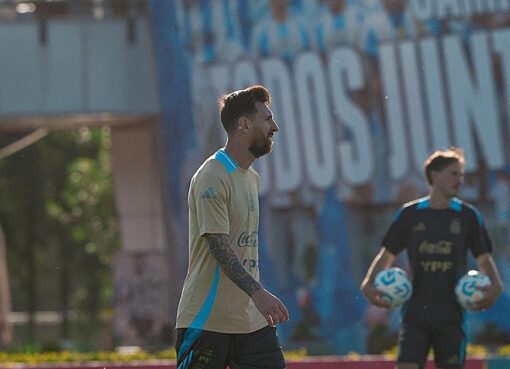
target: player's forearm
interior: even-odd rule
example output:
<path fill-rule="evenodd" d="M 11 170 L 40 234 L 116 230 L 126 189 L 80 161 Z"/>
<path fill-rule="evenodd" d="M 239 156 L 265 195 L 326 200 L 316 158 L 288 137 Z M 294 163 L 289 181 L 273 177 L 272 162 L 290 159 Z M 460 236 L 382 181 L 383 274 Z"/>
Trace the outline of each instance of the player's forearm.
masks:
<path fill-rule="evenodd" d="M 240 288 L 250 296 L 256 291 L 260 289 L 261 285 L 246 271 L 238 257 L 231 247 L 228 239 L 228 235 L 224 234 L 209 234 L 207 235 L 209 250 L 219 264 L 226 276 Z"/>
<path fill-rule="evenodd" d="M 496 265 L 491 255 L 487 253 L 488 254 L 483 254 L 479 256 L 476 260 L 478 267 L 481 272 L 485 274 L 491 279 L 491 283 L 501 291 L 503 290 L 503 283 L 500 276 Z"/>
<path fill-rule="evenodd" d="M 383 247 L 376 256 L 372 262 L 363 281 L 361 285 L 362 290 L 367 286 L 371 286 L 376 275 L 385 268 L 389 268 L 393 263 L 395 257 L 384 248 Z"/>

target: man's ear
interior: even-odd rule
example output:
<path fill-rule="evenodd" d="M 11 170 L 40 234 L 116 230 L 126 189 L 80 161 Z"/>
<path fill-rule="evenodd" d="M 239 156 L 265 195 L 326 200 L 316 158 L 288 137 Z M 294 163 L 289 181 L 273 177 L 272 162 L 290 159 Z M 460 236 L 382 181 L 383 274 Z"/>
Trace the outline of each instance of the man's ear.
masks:
<path fill-rule="evenodd" d="M 431 184 L 429 185 L 432 185 L 434 183 L 437 176 L 438 175 L 438 171 L 430 171 L 430 178 Z"/>
<path fill-rule="evenodd" d="M 242 132 L 244 132 L 248 130 L 250 125 L 250 123 L 249 119 L 243 116 L 240 116 L 238 120 L 237 129 Z"/>

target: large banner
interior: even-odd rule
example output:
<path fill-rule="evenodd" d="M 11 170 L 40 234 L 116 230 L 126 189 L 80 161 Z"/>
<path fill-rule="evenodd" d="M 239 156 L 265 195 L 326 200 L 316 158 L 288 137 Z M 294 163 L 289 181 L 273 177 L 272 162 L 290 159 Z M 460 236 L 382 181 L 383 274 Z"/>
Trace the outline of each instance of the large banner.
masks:
<path fill-rule="evenodd" d="M 156 0 L 151 5 L 160 88 L 170 194 L 170 213 L 176 235 L 173 244 L 183 261 L 182 270 L 173 272 L 176 282 L 184 278 L 187 253 L 187 191 L 190 178 L 202 161 L 226 142 L 219 118 L 217 102 L 221 94 L 253 84 L 267 85 L 273 96 L 272 109 L 280 129 L 275 138 L 274 152 L 255 163 L 261 178 L 261 209 L 260 262 L 264 284 L 281 297 L 290 309 L 291 321 L 279 328 L 286 349 L 305 346 L 315 353 L 378 352 L 389 343 L 393 345 L 400 312 L 380 310 L 368 305 L 359 292 L 359 285 L 396 209 L 403 203 L 427 194 L 428 190 L 422 171 L 423 161 L 434 150 L 454 145 L 464 148 L 467 164 L 462 198 L 480 207 L 495 244 L 495 256 L 506 283 L 510 285 L 509 221 L 510 217 L 510 144 L 510 0 Z M 469 337 L 476 342 L 510 336 L 509 297 L 507 292 L 490 311 L 469 315 Z M 404 256 L 398 262 L 405 266 Z"/>

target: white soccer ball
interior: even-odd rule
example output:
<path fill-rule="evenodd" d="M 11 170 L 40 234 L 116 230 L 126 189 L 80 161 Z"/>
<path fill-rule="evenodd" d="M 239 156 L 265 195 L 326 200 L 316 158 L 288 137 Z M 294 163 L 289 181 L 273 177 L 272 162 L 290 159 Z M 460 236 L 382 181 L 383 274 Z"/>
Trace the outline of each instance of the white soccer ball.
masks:
<path fill-rule="evenodd" d="M 456 286 L 455 291 L 456 296 L 457 300 L 462 307 L 467 310 L 473 310 L 475 303 L 484 297 L 484 292 L 476 287 L 487 286 L 491 284 L 490 278 L 486 275 L 476 270 L 470 270 L 459 280 Z"/>
<path fill-rule="evenodd" d="M 399 306 L 405 303 L 412 296 L 412 284 L 407 274 L 403 269 L 396 267 L 383 270 L 377 274 L 374 280 L 374 287 L 378 289 L 381 293 L 381 300 L 389 303 L 391 308 Z"/>

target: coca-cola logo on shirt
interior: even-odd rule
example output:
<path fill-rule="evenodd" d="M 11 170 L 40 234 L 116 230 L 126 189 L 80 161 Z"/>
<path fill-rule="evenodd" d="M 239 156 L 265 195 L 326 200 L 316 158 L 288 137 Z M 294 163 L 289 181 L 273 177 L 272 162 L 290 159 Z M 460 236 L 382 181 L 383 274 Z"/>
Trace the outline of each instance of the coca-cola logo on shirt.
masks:
<path fill-rule="evenodd" d="M 244 232 L 239 236 L 237 244 L 240 247 L 257 247 L 258 245 L 258 233 L 259 232 L 255 231 L 253 233 L 249 234 L 246 232 Z"/>

